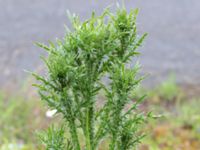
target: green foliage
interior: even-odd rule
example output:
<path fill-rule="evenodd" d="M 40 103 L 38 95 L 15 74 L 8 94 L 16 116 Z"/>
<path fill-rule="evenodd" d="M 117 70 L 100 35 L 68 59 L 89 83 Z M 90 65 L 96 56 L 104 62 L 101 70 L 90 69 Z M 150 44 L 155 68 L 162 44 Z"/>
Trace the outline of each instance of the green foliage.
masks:
<path fill-rule="evenodd" d="M 4 92 L 0 92 L 0 110 L 0 114 L 2 114 L 0 118 L 0 149 L 3 150 L 28 150 L 35 149 L 35 147 L 33 146 L 33 142 L 36 146 L 37 144 L 35 136 L 32 136 L 33 132 L 35 132 L 35 129 L 39 129 L 46 125 L 47 124 L 47 120 L 40 116 L 39 114 L 43 114 L 44 117 L 44 109 L 43 109 L 40 101 L 27 98 L 24 97 L 16 94 L 9 94 L 9 96 L 5 94 L 6 93 L 2 94 Z M 33 118 L 36 118 L 34 122 L 33 123 Z"/>
<path fill-rule="evenodd" d="M 171 74 L 169 77 L 158 85 L 153 88 L 145 88 L 140 85 L 133 91 L 132 95 L 137 98 L 141 97 L 141 96 L 146 94 L 149 100 L 151 100 L 151 102 L 155 102 L 158 103 L 163 100 L 171 101 L 175 101 L 179 102 L 184 95 L 182 92 L 181 88 L 177 85 L 175 75 Z"/>
<path fill-rule="evenodd" d="M 8 143 L 4 142 L 4 144 L 0 146 L 0 150 L 34 150 L 34 147 L 31 145 L 25 145 L 14 143 Z"/>
<path fill-rule="evenodd" d="M 136 48 L 140 47 L 147 34 L 138 37 L 136 25 L 136 17 L 138 13 L 137 9 L 128 13 L 125 8 L 118 9 L 116 14 L 112 14 L 107 8 L 101 16 L 96 16 L 93 11 L 91 18 L 81 23 L 77 16 L 71 16 L 73 28 L 72 32 L 68 31 L 63 40 L 58 40 L 55 44 L 50 41 L 49 46 L 38 43 L 37 45 L 48 52 L 48 58 L 43 58 L 48 70 L 48 75 L 43 77 L 33 73 L 33 75 L 40 83 L 34 85 L 39 88 L 39 93 L 42 100 L 46 101 L 49 107 L 56 110 L 62 115 L 67 127 L 69 128 L 70 137 L 65 141 L 70 141 L 68 144 L 68 149 L 75 150 L 79 150 L 83 149 L 92 150 L 98 149 L 100 143 L 105 140 L 109 140 L 109 150 L 127 150 L 136 146 L 140 141 L 143 136 L 138 131 L 140 124 L 146 120 L 146 116 L 137 109 L 144 97 L 142 97 L 135 101 L 132 101 L 131 93 L 135 89 L 142 79 L 137 77 L 139 68 L 137 64 L 132 69 L 127 65 L 133 57 L 139 54 Z M 63 137 L 63 130 L 55 130 L 51 128 L 47 132 L 47 136 L 42 140 L 45 144 L 47 150 L 51 147 L 54 149 L 63 149 L 62 145 L 65 143 Z M 97 96 L 100 90 L 105 90 L 105 104 L 99 109 L 95 108 L 97 101 Z M 109 77 L 109 84 L 104 84 L 102 79 L 107 76 Z M 79 135 L 81 131 L 84 137 L 80 143 Z M 58 141 L 59 145 L 50 145 Z M 125 109 L 128 105 L 130 109 Z"/>
<path fill-rule="evenodd" d="M 165 81 L 159 86 L 157 92 L 158 90 L 158 93 L 163 99 L 172 100 L 177 97 L 180 92 L 178 87 L 176 83 L 175 76 L 171 75 L 170 75 L 168 79 Z"/>
<path fill-rule="evenodd" d="M 0 118 L 0 132 L 5 136 L 1 137 L 0 138 L 0 144 L 2 144 L 3 140 L 7 139 L 12 140 L 19 140 L 17 139 L 24 140 L 28 140 L 27 133 L 28 135 L 28 132 L 24 132 L 28 127 L 28 122 L 30 118 L 29 117 L 31 116 L 29 111 L 32 109 L 31 103 L 25 100 L 21 97 L 16 97 L 18 96 L 7 98 L 3 96 L 1 96 L 0 103 L 0 113 L 3 114 Z M 25 129 L 22 129 L 22 125 L 23 127 Z"/>
<path fill-rule="evenodd" d="M 16 142 L 12 141 L 13 142 L 5 140 L 4 140 L 3 144 L 0 145 L 0 149 L 3 150 L 35 150 L 35 146 L 32 142 L 32 144 L 20 144 Z"/>
<path fill-rule="evenodd" d="M 65 150 L 66 148 L 66 146 L 64 142 L 65 141 L 64 132 L 64 128 L 62 127 L 59 129 L 57 129 L 53 126 L 49 128 L 46 132 L 47 133 L 41 134 L 39 136 L 41 140 L 44 144 L 45 145 L 47 150 Z"/>
<path fill-rule="evenodd" d="M 186 102 L 183 102 L 181 105 L 177 106 L 178 117 L 176 118 L 177 122 L 180 122 L 177 124 L 185 124 L 191 126 L 193 127 L 191 128 L 195 130 L 195 132 L 198 132 L 199 128 L 200 118 L 200 111 L 199 107 L 200 103 L 200 99 L 192 99 Z M 187 121 L 190 120 L 189 122 Z M 200 134 L 199 137 L 200 139 Z"/>
<path fill-rule="evenodd" d="M 187 99 L 186 101 L 182 101 L 179 105 L 176 105 L 172 104 L 172 109 L 167 108 L 161 105 L 160 106 L 156 108 L 155 106 L 154 111 L 154 113 L 160 113 L 164 114 L 164 117 L 154 121 L 148 124 L 149 128 L 150 128 L 151 132 L 143 142 L 149 150 L 157 150 L 164 149 L 168 150 L 175 149 L 184 149 L 195 150 L 199 149 L 200 143 L 199 124 L 200 126 L 200 111 L 199 107 L 200 103 L 200 99 Z"/>

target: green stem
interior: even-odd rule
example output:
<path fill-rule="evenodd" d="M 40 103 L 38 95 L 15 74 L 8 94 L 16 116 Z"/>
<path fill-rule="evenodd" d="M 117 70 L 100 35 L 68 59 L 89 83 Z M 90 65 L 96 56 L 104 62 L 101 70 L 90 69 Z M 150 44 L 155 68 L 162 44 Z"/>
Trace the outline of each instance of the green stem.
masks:
<path fill-rule="evenodd" d="M 93 138 L 94 130 L 93 126 L 94 122 L 94 111 L 93 109 L 94 105 L 93 107 L 92 96 L 93 78 L 93 74 L 92 67 L 93 69 L 93 64 L 90 57 L 90 53 L 88 56 L 87 68 L 88 68 L 87 72 L 88 78 L 88 87 L 86 99 L 87 100 L 89 105 L 87 106 L 86 111 L 86 134 L 85 132 L 86 140 L 86 146 L 87 150 L 91 150 L 95 149 L 93 147 L 93 140 L 94 140 Z"/>
<path fill-rule="evenodd" d="M 72 120 L 69 122 L 71 135 L 72 139 L 72 143 L 74 144 L 76 150 L 81 150 L 79 141 L 77 131 L 76 129 L 74 120 Z"/>
<path fill-rule="evenodd" d="M 87 150 L 91 150 L 95 149 L 93 147 L 93 131 L 94 133 L 93 129 L 94 131 L 93 125 L 94 123 L 93 116 L 94 118 L 93 114 L 94 114 L 93 110 L 94 112 L 93 107 L 92 100 L 90 92 L 89 91 L 88 97 L 89 105 L 87 109 L 86 110 L 86 146 Z"/>
<path fill-rule="evenodd" d="M 121 100 L 124 98 L 121 96 L 119 96 L 119 99 L 117 101 L 115 105 L 116 105 L 115 108 L 116 111 L 115 112 L 114 110 L 115 114 L 113 118 L 113 128 L 115 129 L 112 133 L 112 137 L 110 146 L 110 150 L 115 150 L 116 144 L 118 143 L 116 143 L 118 135 L 119 126 L 121 121 L 121 112 L 123 108 L 121 104 Z"/>
<path fill-rule="evenodd" d="M 87 109 L 86 114 L 86 146 L 87 150 L 91 150 L 91 145 L 90 132 L 91 132 L 90 129 L 90 118 L 89 109 Z"/>
<path fill-rule="evenodd" d="M 66 106 L 66 110 L 67 108 L 65 115 L 65 117 L 69 124 L 70 134 L 71 134 L 72 142 L 74 146 L 75 149 L 77 150 L 81 150 L 77 131 L 76 127 L 75 118 L 75 117 L 72 111 L 71 105 L 72 105 L 71 99 L 67 99 L 62 101 L 64 106 Z M 67 95 L 64 95 L 64 97 L 67 97 Z"/>
<path fill-rule="evenodd" d="M 109 150 L 114 150 L 115 148 L 116 141 L 116 137 L 117 136 L 113 135 L 112 139 Z"/>

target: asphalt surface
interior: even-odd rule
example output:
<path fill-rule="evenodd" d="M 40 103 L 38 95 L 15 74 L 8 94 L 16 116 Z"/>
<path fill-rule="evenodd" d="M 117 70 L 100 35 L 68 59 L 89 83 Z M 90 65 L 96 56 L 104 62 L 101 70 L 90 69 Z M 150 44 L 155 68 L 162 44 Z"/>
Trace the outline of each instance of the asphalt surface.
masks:
<path fill-rule="evenodd" d="M 131 0 L 127 0 L 126 5 L 128 9 L 139 7 L 140 9 L 140 13 L 138 17 L 138 25 L 140 33 L 148 31 L 149 35 L 142 49 L 141 47 L 142 55 L 139 59 L 143 67 L 142 72 L 149 75 L 148 83 L 153 84 L 153 83 L 167 78 L 168 74 L 172 72 L 176 74 L 177 80 L 179 83 L 194 84 L 200 84 L 200 4 L 200 0 Z M 79 14 L 81 19 L 89 17 L 92 10 L 96 10 L 97 14 L 101 12 L 106 6 L 110 5 L 110 3 L 114 8 L 116 1 L 112 0 L 108 1 L 108 0 L 57 0 L 0 0 L 0 83 L 0 87 L 4 87 L 6 85 L 18 85 L 23 83 L 28 74 L 22 70 L 40 70 L 42 66 L 39 56 L 44 52 L 32 44 L 36 41 L 45 42 L 48 40 L 55 40 L 56 37 L 61 38 L 64 34 L 64 24 L 70 25 L 66 16 L 66 10 Z"/>

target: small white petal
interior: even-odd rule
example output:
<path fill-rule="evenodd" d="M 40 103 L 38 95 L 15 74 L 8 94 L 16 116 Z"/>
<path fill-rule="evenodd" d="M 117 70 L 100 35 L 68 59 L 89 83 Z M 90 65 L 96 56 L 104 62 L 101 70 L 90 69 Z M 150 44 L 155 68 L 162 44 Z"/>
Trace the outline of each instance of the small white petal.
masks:
<path fill-rule="evenodd" d="M 46 113 L 46 117 L 50 118 L 54 117 L 52 116 L 58 111 L 55 109 L 53 110 L 48 110 Z"/>

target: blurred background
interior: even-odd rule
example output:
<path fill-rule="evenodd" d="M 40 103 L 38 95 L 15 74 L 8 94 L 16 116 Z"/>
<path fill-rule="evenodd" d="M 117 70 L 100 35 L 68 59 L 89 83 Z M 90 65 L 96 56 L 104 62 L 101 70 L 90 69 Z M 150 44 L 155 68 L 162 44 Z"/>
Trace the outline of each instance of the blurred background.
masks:
<path fill-rule="evenodd" d="M 70 25 L 66 14 L 66 10 L 80 15 L 81 20 L 90 17 L 91 11 L 95 10 L 99 14 L 107 6 L 115 7 L 116 1 L 112 0 L 106 1 L 108 0 L 90 0 L 86 1 L 82 0 L 19 0 L 0 0 L 0 70 L 1 74 L 0 83 L 1 87 L 17 85 L 21 84 L 27 75 L 23 70 L 34 70 L 40 67 L 41 63 L 39 56 L 44 52 L 32 44 L 37 41 L 44 42 L 44 43 L 48 40 L 54 41 L 57 38 L 62 38 L 64 34 L 64 25 Z M 140 61 L 143 67 L 142 71 L 149 74 L 152 83 L 159 81 L 165 78 L 169 73 L 174 72 L 176 75 L 179 83 L 200 85 L 200 48 L 200 2 L 197 0 L 161 0 L 163 1 L 155 0 L 148 1 L 146 0 L 128 0 L 125 1 L 127 9 L 139 8 L 140 12 L 138 18 L 138 28 L 141 33 L 148 31 L 149 35 L 142 49 L 142 56 L 140 57 Z"/>
<path fill-rule="evenodd" d="M 16 143 L 22 145 L 31 144 L 38 140 L 32 139 L 35 129 L 42 129 L 49 125 L 45 124 L 52 120 L 45 116 L 46 109 L 39 101 L 34 89 L 31 88 L 32 80 L 30 76 L 23 70 L 27 70 L 39 72 L 44 68 L 39 56 L 44 54 L 44 51 L 34 45 L 34 42 L 38 42 L 47 43 L 48 40 L 55 41 L 56 38 L 62 38 L 65 32 L 64 25 L 70 26 L 69 21 L 66 14 L 66 10 L 79 15 L 82 20 L 88 18 L 93 10 L 99 15 L 105 7 L 111 6 L 111 10 L 116 8 L 116 0 L 87 0 L 89 1 L 81 0 L 0 0 L 0 89 L 1 93 L 0 106 L 0 149 L 9 149 L 9 143 Z M 149 34 L 142 48 L 140 48 L 142 55 L 138 58 L 142 66 L 141 74 L 147 74 L 148 78 L 144 82 L 144 87 L 155 87 L 151 90 L 142 88 L 138 89 L 138 95 L 147 91 L 150 93 L 150 98 L 155 105 L 162 103 L 167 112 L 170 112 L 172 105 L 177 110 L 173 116 L 179 117 L 182 121 L 176 132 L 183 131 L 187 127 L 186 137 L 192 137 L 187 140 L 186 145 L 195 145 L 194 150 L 199 150 L 200 118 L 199 120 L 200 111 L 195 107 L 200 105 L 198 98 L 200 90 L 200 0 L 194 0 L 125 0 L 125 4 L 128 10 L 136 8 L 139 8 L 140 12 L 137 20 L 139 33 L 147 32 Z M 153 127 L 153 129 L 159 128 L 155 132 L 156 135 L 167 137 L 164 132 L 172 134 L 176 128 L 170 119 L 165 119 L 167 125 Z M 167 147 L 171 150 L 176 148 L 169 147 L 170 143 L 162 142 L 158 139 L 157 143 L 153 143 L 160 149 Z M 140 149 L 152 149 L 152 141 L 147 140 L 146 144 Z M 192 123 L 190 115 L 194 116 L 195 123 Z M 189 119 L 192 124 L 185 124 Z M 173 124 L 171 130 L 168 125 Z M 197 135 L 193 136 L 193 129 Z M 184 146 L 188 150 L 193 148 Z M 184 119 L 181 117 L 185 113 Z M 155 106 L 156 110 L 161 111 Z M 187 104 L 188 108 L 184 108 Z"/>

